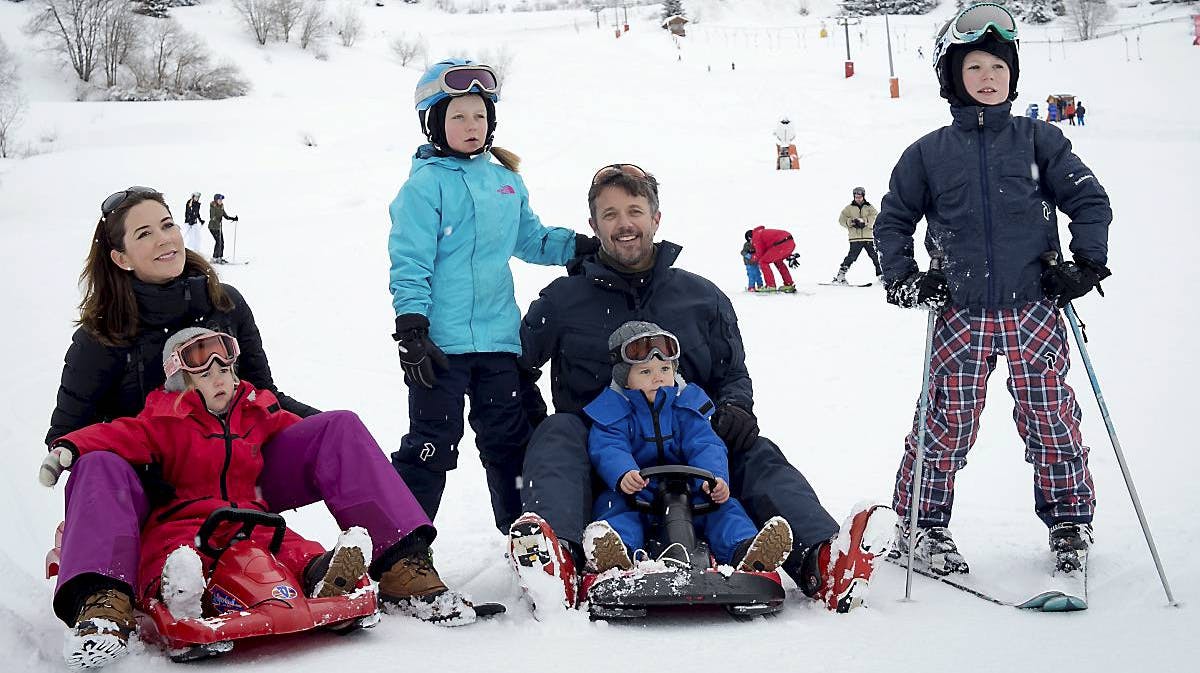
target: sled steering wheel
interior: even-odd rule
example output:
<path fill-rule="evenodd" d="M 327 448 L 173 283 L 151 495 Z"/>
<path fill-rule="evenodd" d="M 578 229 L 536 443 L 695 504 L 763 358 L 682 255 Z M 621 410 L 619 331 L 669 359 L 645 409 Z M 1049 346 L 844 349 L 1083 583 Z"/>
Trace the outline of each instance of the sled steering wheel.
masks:
<path fill-rule="evenodd" d="M 691 483 L 693 479 L 703 480 L 711 490 L 717 486 L 717 477 L 710 471 L 686 465 L 678 464 L 657 466 L 639 470 L 644 479 L 658 478 L 654 499 L 650 501 L 640 499 L 634 494 L 627 496 L 632 509 L 647 513 L 656 513 L 659 505 L 667 500 L 667 495 L 688 496 L 690 501 Z M 716 510 L 720 505 L 712 501 L 710 493 L 700 492 L 701 501 L 690 503 L 690 508 L 693 515 L 705 514 Z"/>
<path fill-rule="evenodd" d="M 201 526 L 196 536 L 197 550 L 215 559 L 235 542 L 249 538 L 255 527 L 261 525 L 274 528 L 274 532 L 268 548 L 271 554 L 275 554 L 280 550 L 285 530 L 285 522 L 281 515 L 255 509 L 223 507 L 212 512 Z M 227 522 L 242 523 L 241 528 L 230 539 L 224 547 L 214 547 L 211 543 L 211 537 L 220 525 Z"/>

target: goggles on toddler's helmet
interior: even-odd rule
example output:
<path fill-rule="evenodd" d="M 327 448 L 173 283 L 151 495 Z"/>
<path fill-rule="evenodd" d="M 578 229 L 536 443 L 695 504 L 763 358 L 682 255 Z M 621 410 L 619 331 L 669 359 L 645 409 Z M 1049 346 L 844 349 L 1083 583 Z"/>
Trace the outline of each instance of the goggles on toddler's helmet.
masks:
<path fill-rule="evenodd" d="M 202 373 L 208 369 L 214 361 L 224 366 L 231 366 L 240 354 L 240 350 L 237 340 L 228 334 L 218 332 L 199 335 L 186 341 L 175 348 L 164 363 L 164 372 L 168 379 L 178 372 Z"/>
<path fill-rule="evenodd" d="M 614 364 L 622 361 L 628 364 L 640 364 L 648 362 L 656 355 L 665 361 L 673 361 L 678 359 L 680 355 L 679 341 L 671 332 L 662 331 L 637 334 L 627 339 L 609 353 Z"/>
<path fill-rule="evenodd" d="M 1013 15 L 1003 6 L 992 3 L 980 3 L 966 7 L 944 26 L 938 34 L 932 60 L 935 70 L 940 71 L 942 60 L 951 46 L 958 44 L 970 44 L 981 40 L 990 31 L 1002 40 L 1011 42 L 1015 45 L 1019 43 L 1017 26 Z"/>

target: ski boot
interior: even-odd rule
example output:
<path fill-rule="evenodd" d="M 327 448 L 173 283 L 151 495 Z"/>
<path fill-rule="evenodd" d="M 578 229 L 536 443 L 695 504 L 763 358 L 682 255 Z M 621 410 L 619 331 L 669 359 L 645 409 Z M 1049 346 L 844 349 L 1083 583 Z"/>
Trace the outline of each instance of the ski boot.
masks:
<path fill-rule="evenodd" d="M 931 572 L 937 575 L 946 576 L 955 573 L 969 574 L 969 567 L 965 559 L 958 550 L 947 528 L 943 527 L 918 527 L 917 531 L 914 558 L 926 565 Z M 892 552 L 892 558 L 898 558 L 908 553 L 908 528 L 904 525 L 897 522 L 895 551 Z"/>

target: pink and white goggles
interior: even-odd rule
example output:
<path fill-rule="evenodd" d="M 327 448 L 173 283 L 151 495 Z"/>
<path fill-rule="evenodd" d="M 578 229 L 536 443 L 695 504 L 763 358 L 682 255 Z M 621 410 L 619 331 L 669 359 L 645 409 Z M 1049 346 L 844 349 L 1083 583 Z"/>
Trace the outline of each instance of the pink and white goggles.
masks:
<path fill-rule="evenodd" d="M 174 349 L 164 364 L 164 371 L 167 379 L 181 371 L 193 373 L 203 373 L 215 362 L 225 366 L 231 366 L 240 354 L 240 350 L 237 340 L 228 334 L 218 332 L 196 336 L 186 341 Z"/>

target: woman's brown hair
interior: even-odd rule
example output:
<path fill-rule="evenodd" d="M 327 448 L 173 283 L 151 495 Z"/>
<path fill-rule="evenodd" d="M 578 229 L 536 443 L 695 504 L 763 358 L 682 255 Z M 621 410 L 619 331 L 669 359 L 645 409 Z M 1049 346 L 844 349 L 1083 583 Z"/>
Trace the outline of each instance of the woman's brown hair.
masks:
<path fill-rule="evenodd" d="M 84 291 L 78 324 L 107 346 L 126 346 L 138 332 L 139 320 L 138 307 L 132 284 L 132 273 L 121 269 L 111 258 L 111 250 L 124 251 L 125 220 L 130 209 L 143 201 L 152 200 L 159 203 L 170 212 L 162 193 L 129 192 L 122 203 L 98 221 L 85 264 L 79 277 L 79 282 Z M 215 270 L 201 255 L 186 249 L 183 276 L 205 275 L 210 303 L 223 313 L 234 309 L 233 302 L 221 286 Z"/>

